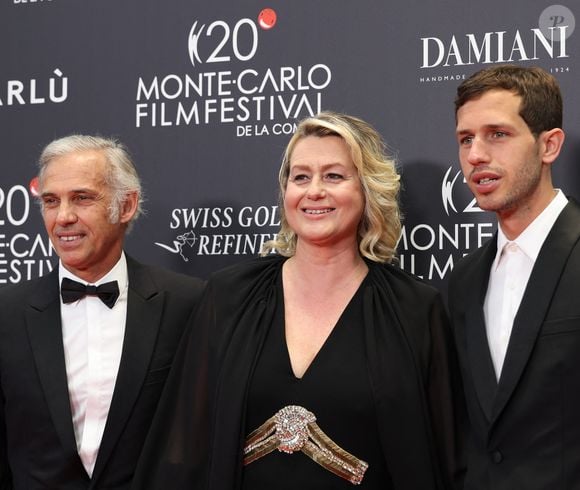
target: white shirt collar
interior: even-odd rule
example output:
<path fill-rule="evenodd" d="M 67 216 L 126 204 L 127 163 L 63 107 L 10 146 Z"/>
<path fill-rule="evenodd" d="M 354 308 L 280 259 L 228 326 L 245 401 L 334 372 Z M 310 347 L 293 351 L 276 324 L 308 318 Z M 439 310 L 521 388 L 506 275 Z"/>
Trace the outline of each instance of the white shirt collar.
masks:
<path fill-rule="evenodd" d="M 557 189 L 557 194 L 545 209 L 539 214 L 514 241 L 525 255 L 535 262 L 544 242 L 558 217 L 568 202 L 568 200 L 560 189 Z M 497 243 L 497 251 L 493 267 L 497 267 L 504 247 L 509 241 L 503 232 L 500 225 L 498 226 Z"/>

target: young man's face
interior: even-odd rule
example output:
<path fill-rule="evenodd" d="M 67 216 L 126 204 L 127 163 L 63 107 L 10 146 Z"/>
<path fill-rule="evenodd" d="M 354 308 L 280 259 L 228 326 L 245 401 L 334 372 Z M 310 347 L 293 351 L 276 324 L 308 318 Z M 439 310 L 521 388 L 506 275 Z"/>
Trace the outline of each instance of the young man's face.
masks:
<path fill-rule="evenodd" d="M 476 198 L 480 208 L 498 213 L 499 218 L 527 207 L 534 207 L 536 202 L 542 202 L 547 192 L 552 192 L 549 168 L 543 161 L 543 138 L 541 134 L 537 139 L 519 114 L 521 97 L 507 90 L 491 90 L 461 106 L 457 112 L 457 122 L 456 133 L 459 146 L 459 157 L 463 173 L 470 189 Z"/>

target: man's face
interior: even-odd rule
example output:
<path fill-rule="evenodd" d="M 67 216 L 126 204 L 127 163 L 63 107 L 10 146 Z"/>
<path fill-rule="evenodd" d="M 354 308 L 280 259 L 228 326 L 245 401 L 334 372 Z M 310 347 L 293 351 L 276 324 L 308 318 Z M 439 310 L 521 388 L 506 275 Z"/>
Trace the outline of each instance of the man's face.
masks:
<path fill-rule="evenodd" d="M 496 212 L 500 218 L 525 209 L 534 213 L 539 204 L 542 210 L 548 194 L 552 192 L 549 165 L 544 165 L 542 159 L 543 137 L 534 137 L 526 123 L 519 114 L 521 97 L 507 90 L 492 90 L 475 99 L 469 101 L 457 110 L 457 124 L 456 133 L 459 146 L 459 157 L 463 173 L 470 189 L 476 197 L 478 204 L 482 209 Z"/>
<path fill-rule="evenodd" d="M 103 276 L 116 264 L 121 254 L 126 225 L 135 212 L 136 196 L 130 196 L 123 206 L 117 223 L 111 223 L 110 218 L 111 192 L 105 182 L 105 174 L 107 163 L 103 154 L 99 151 L 81 151 L 58 157 L 49 162 L 40 184 L 40 190 L 44 223 L 52 243 L 65 268 L 79 277 L 91 283 L 96 281 Z"/>

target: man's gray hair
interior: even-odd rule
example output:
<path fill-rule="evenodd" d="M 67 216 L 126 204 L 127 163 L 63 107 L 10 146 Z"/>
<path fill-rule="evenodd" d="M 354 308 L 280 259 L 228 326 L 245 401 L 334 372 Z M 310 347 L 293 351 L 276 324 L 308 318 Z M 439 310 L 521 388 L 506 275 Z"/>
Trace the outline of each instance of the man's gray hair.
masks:
<path fill-rule="evenodd" d="M 130 224 L 143 213 L 143 199 L 141 183 L 135 167 L 126 147 L 116 139 L 84 135 L 70 135 L 53 141 L 44 148 L 39 159 L 39 182 L 41 189 L 44 174 L 49 163 L 54 159 L 71 153 L 85 151 L 101 151 L 105 156 L 109 168 L 105 174 L 106 184 L 112 192 L 112 197 L 109 212 L 109 218 L 112 223 L 118 222 L 120 213 L 127 194 L 137 191 L 138 197 L 138 205 Z"/>

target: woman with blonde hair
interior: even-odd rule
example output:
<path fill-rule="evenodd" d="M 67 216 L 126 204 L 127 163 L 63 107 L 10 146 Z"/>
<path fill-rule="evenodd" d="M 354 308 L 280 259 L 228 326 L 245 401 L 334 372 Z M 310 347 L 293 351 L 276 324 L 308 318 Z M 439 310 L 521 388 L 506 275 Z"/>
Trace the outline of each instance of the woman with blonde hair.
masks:
<path fill-rule="evenodd" d="M 206 293 L 174 370 L 165 406 L 163 436 L 152 434 L 154 447 L 164 447 L 160 464 L 145 462 L 148 486 L 171 480 L 171 488 L 244 489 L 341 489 L 355 484 L 368 489 L 429 490 L 452 488 L 456 476 L 458 389 L 445 309 L 436 290 L 392 264 L 401 227 L 398 203 L 399 180 L 394 161 L 386 155 L 383 140 L 370 125 L 355 117 L 324 111 L 301 122 L 286 149 L 279 175 L 281 227 L 276 239 L 265 244 L 262 257 L 216 272 L 208 282 Z"/>

